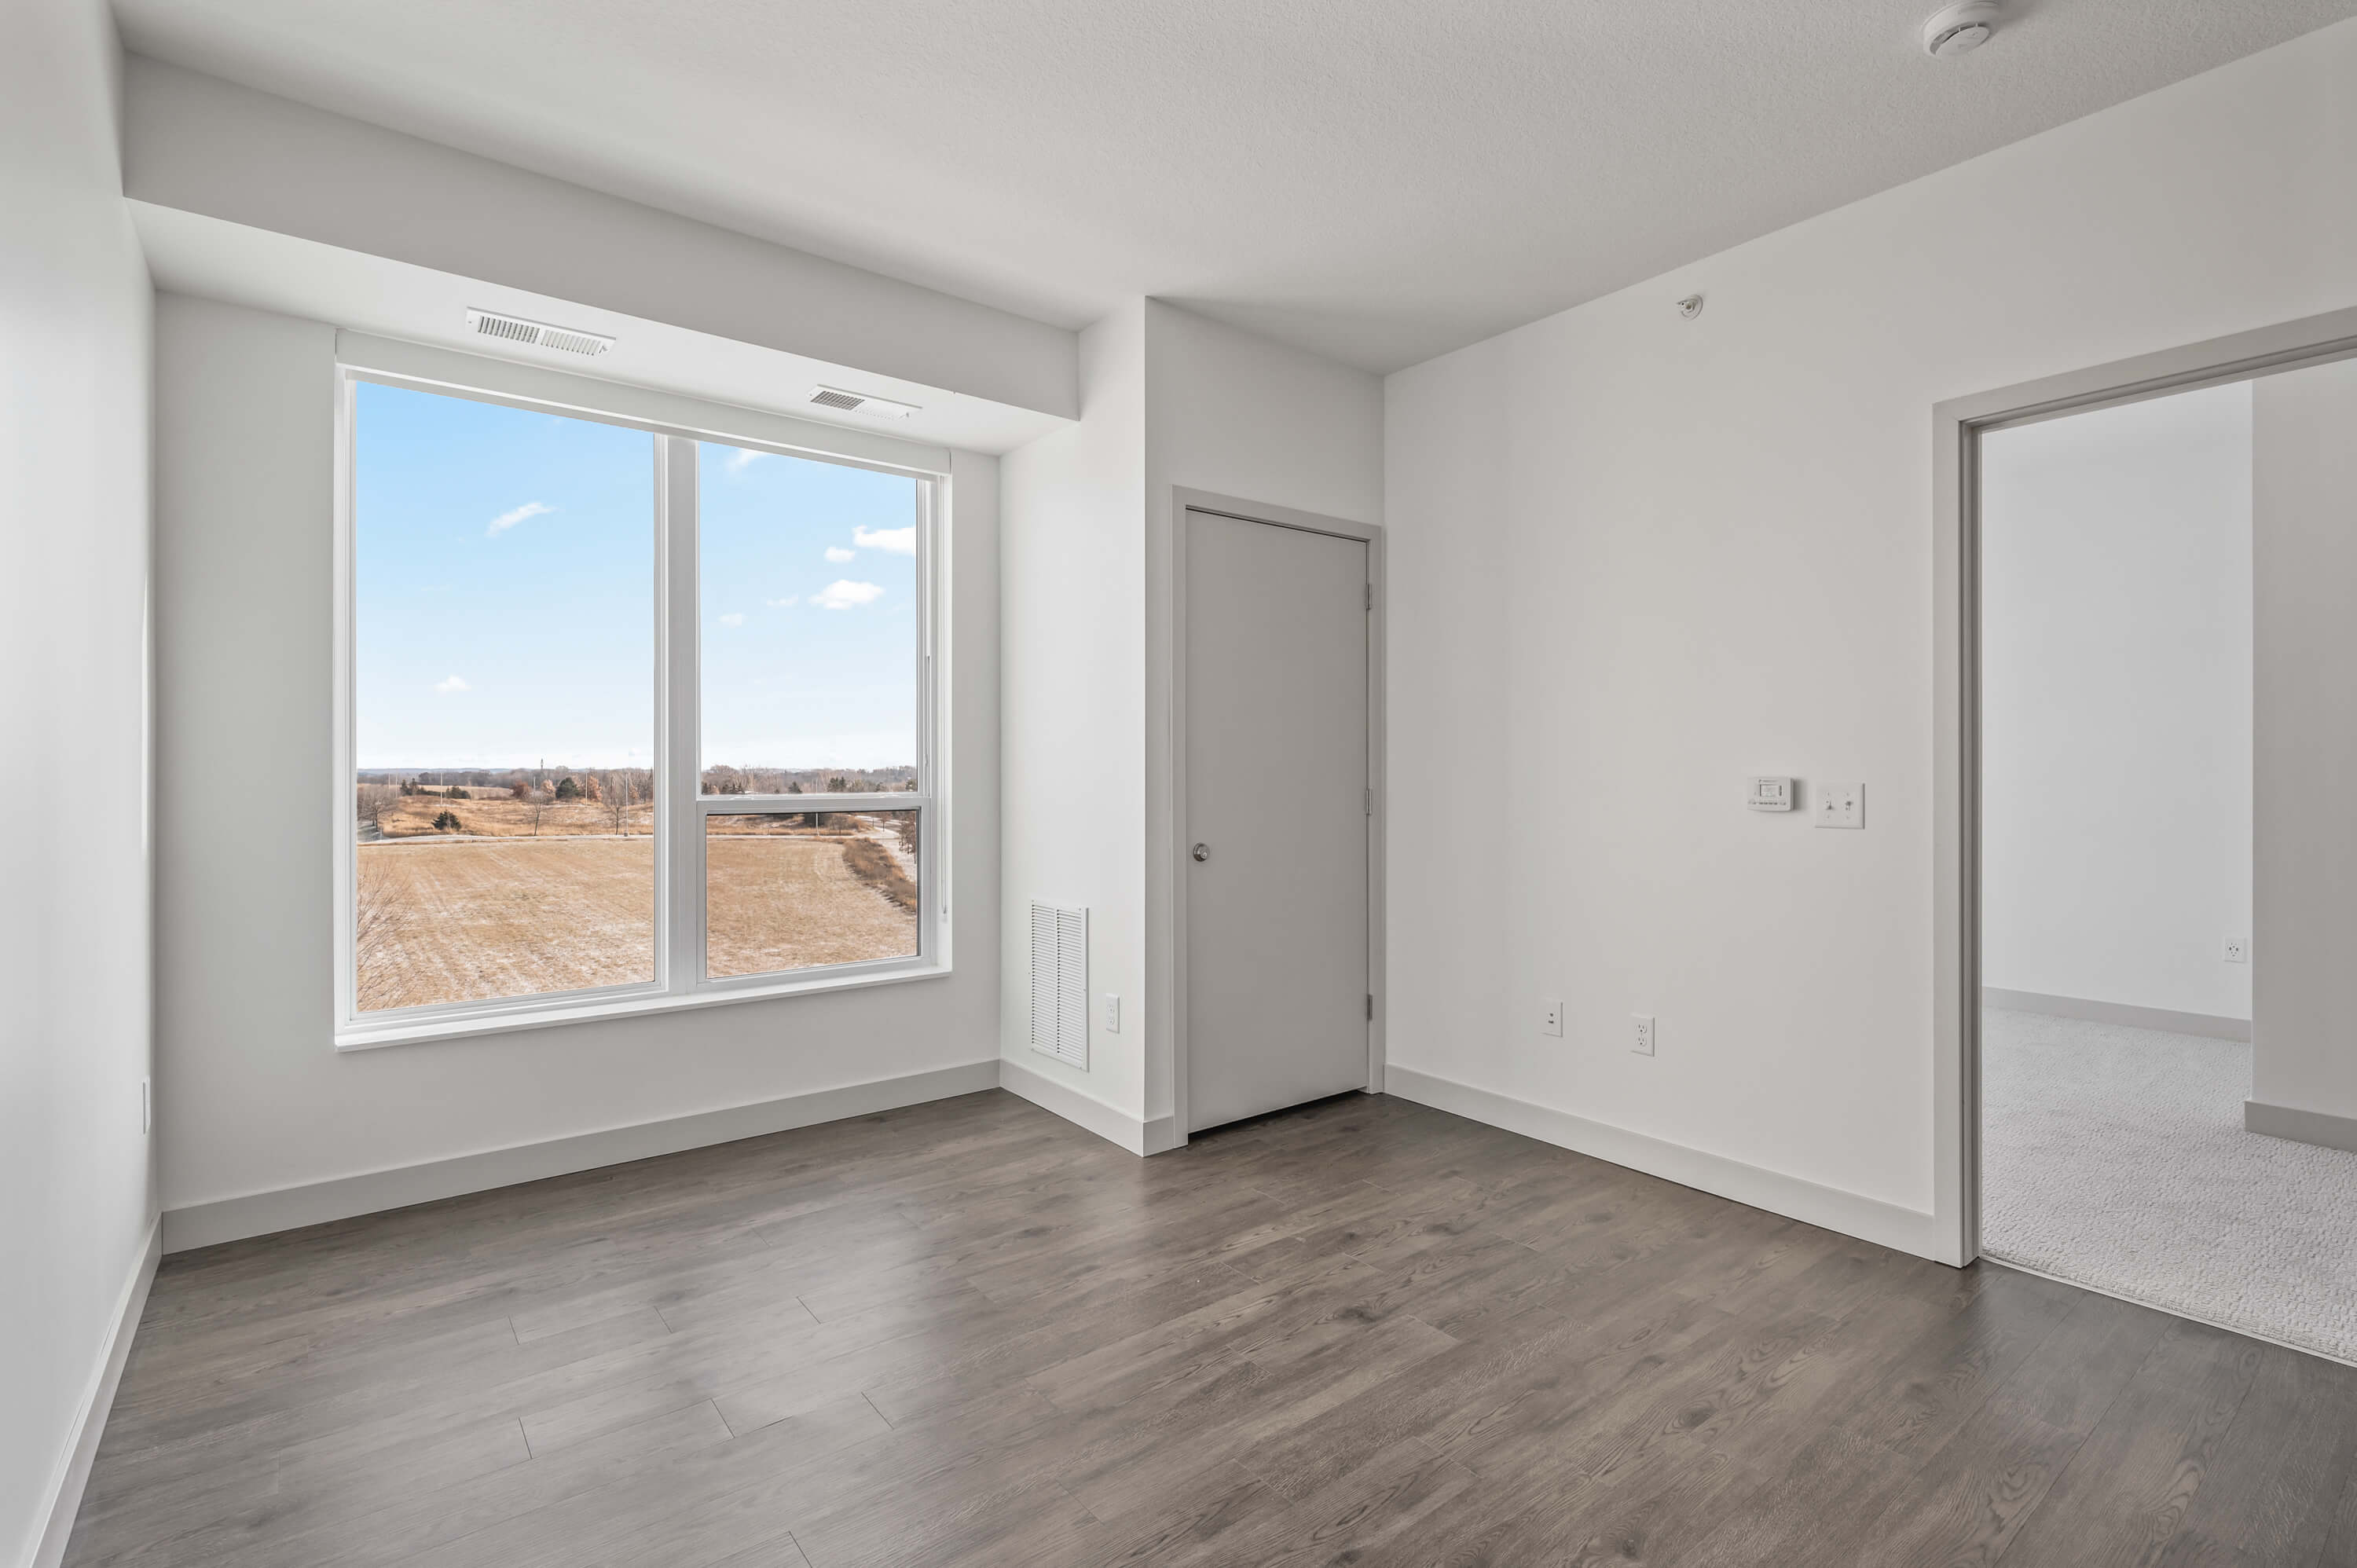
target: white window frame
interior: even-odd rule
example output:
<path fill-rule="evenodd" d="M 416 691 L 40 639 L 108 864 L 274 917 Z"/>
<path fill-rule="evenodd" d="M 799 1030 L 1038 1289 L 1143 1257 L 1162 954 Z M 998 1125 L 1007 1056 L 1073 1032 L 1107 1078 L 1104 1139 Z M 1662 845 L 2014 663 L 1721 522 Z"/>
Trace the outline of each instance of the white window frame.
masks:
<path fill-rule="evenodd" d="M 339 334 L 334 559 L 334 894 L 337 910 L 334 1045 L 339 1051 L 459 1037 L 939 976 L 948 973 L 948 782 L 941 768 L 946 695 L 942 658 L 950 462 L 944 448 L 450 351 Z M 654 586 L 655 973 L 647 983 L 361 1013 L 356 986 L 355 499 L 357 386 L 368 381 L 647 431 L 654 437 Z M 704 441 L 909 476 L 917 480 L 917 779 L 914 792 L 711 796 L 702 793 L 701 635 L 696 445 Z M 705 976 L 705 819 L 714 815 L 918 811 L 918 952 L 910 956 L 716 979 Z"/>

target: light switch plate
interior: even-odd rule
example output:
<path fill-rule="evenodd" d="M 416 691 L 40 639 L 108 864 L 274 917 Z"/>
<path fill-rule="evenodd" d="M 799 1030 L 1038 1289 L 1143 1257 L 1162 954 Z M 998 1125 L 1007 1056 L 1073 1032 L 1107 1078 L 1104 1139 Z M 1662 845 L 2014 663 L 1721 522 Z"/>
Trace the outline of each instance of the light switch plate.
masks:
<path fill-rule="evenodd" d="M 1756 776 L 1750 779 L 1747 805 L 1750 811 L 1770 812 L 1790 812 L 1793 808 L 1794 800 L 1793 779 L 1788 777 Z"/>
<path fill-rule="evenodd" d="M 1852 782 L 1827 782 L 1813 786 L 1815 828 L 1863 829 L 1863 784 Z"/>

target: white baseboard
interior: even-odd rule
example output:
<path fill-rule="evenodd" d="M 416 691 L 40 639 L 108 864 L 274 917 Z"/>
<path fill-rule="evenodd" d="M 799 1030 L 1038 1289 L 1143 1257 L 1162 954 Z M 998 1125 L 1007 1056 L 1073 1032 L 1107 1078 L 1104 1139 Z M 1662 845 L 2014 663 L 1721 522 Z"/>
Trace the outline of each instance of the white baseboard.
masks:
<path fill-rule="evenodd" d="M 118 1303 L 117 1310 L 50 1484 L 46 1522 L 33 1547 L 27 1568 L 55 1568 L 63 1559 L 97 1450 L 160 1259 L 161 1219 L 151 1226 Z"/>
<path fill-rule="evenodd" d="M 1745 1204 L 1924 1258 L 1940 1261 L 1932 1215 L 1819 1184 L 1394 1064 L 1386 1069 L 1386 1092 Z"/>
<path fill-rule="evenodd" d="M 660 1121 L 168 1209 L 163 1215 L 163 1251 L 173 1252 L 834 1121 L 990 1089 L 998 1085 L 1000 1062 L 992 1059 Z"/>
<path fill-rule="evenodd" d="M 1150 1155 L 1182 1144 L 1171 1117 L 1143 1122 L 1018 1063 L 994 1059 L 761 1102 L 167 1209 L 161 1218 L 163 1251 L 176 1252 L 896 1108 L 1001 1086 L 1135 1154 Z"/>
<path fill-rule="evenodd" d="M 1175 1148 L 1185 1141 L 1177 1134 L 1174 1117 L 1144 1121 L 1009 1058 L 999 1062 L 999 1086 L 1135 1155 L 1147 1155 Z"/>
<path fill-rule="evenodd" d="M 1981 993 L 1985 1006 L 2178 1034 L 2249 1043 L 2254 1038 L 2251 1020 L 1985 986 Z"/>
<path fill-rule="evenodd" d="M 2247 1132 L 2341 1151 L 2357 1152 L 2357 1118 L 2246 1100 L 2244 1122 Z"/>

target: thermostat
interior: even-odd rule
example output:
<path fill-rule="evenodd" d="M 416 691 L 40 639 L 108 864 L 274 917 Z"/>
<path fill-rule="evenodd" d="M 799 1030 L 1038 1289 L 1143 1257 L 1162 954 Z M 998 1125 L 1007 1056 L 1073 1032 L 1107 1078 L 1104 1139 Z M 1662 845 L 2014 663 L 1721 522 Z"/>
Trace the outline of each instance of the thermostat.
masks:
<path fill-rule="evenodd" d="M 1793 779 L 1789 777 L 1755 777 L 1751 779 L 1747 804 L 1754 811 L 1788 812 L 1793 809 Z"/>

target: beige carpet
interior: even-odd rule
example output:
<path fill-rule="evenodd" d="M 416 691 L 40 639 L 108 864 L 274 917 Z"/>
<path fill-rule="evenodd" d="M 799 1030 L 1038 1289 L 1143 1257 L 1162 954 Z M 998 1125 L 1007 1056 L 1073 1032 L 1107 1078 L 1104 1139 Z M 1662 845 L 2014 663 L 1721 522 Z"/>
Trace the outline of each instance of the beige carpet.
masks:
<path fill-rule="evenodd" d="M 1989 1008 L 1983 1015 L 1983 1250 L 1994 1258 L 2341 1359 L 2357 1363 L 2357 1155 L 2245 1133 L 2241 1110 L 2250 1086 L 2251 1047 L 2244 1044 Z"/>

